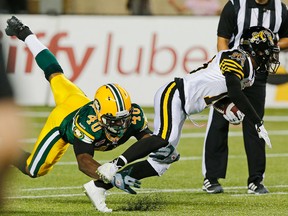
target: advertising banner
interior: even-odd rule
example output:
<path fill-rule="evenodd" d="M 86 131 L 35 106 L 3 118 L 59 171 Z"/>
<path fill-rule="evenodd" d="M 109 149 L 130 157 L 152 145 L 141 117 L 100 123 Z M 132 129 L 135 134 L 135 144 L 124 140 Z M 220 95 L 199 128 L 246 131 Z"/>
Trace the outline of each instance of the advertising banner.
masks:
<path fill-rule="evenodd" d="M 152 106 L 155 93 L 159 87 L 177 77 L 181 77 L 190 71 L 199 67 L 204 63 L 210 60 L 216 53 L 217 31 L 218 17 L 212 17 L 142 16 L 61 16 L 36 15 L 19 15 L 18 17 L 31 28 L 31 29 L 39 38 L 55 55 L 62 67 L 66 76 L 76 84 L 92 99 L 97 88 L 106 83 L 117 83 L 127 89 L 131 96 L 132 101 L 143 106 Z M 54 105 L 48 81 L 44 77 L 42 70 L 38 67 L 32 55 L 25 46 L 23 42 L 15 38 L 7 37 L 4 32 L 1 39 L 3 45 L 3 49 L 7 57 L 6 61 L 8 74 L 15 88 L 17 103 L 21 105 Z M 282 67 L 280 71 L 281 75 L 276 75 L 270 78 L 267 88 L 267 107 L 288 107 L 288 92 L 286 66 L 286 55 L 282 52 L 281 57 Z M 4 31 L 6 21 L 10 16 L 1 16 L 1 31 Z"/>

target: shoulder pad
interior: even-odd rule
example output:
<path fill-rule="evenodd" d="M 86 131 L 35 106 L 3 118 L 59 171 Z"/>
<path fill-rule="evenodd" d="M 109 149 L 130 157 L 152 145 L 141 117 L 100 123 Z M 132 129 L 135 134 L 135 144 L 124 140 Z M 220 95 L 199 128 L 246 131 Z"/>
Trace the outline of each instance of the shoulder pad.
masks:
<path fill-rule="evenodd" d="M 91 144 L 92 144 L 94 139 L 90 139 L 92 138 L 90 136 L 86 136 L 88 135 L 80 128 L 76 126 L 75 126 L 73 130 L 73 132 L 74 136 L 78 138 L 80 140 L 86 143 Z"/>
<path fill-rule="evenodd" d="M 92 142 L 95 138 L 95 133 L 102 127 L 98 126 L 98 121 L 92 106 L 88 105 L 78 111 L 74 117 L 73 122 L 73 128 L 74 136 L 81 140 L 85 142 L 92 143 Z"/>
<path fill-rule="evenodd" d="M 141 131 L 147 128 L 148 124 L 148 122 L 143 110 L 142 109 L 138 104 L 133 103 L 132 105 L 133 109 L 131 123 L 131 125 Z"/>
<path fill-rule="evenodd" d="M 232 60 L 236 62 L 242 66 L 240 67 L 244 67 L 245 62 L 247 59 L 247 55 L 239 50 L 237 49 L 233 49 L 235 50 L 230 50 L 226 52 L 223 52 L 222 57 L 221 55 L 221 60 L 225 58 Z"/>
<path fill-rule="evenodd" d="M 233 50 L 224 51 L 221 55 L 219 65 L 220 69 L 223 74 L 229 73 L 233 73 L 237 76 L 238 76 L 241 81 L 245 76 L 245 71 L 247 70 L 247 66 L 249 69 L 249 61 L 246 54 L 237 49 L 233 49 Z"/>

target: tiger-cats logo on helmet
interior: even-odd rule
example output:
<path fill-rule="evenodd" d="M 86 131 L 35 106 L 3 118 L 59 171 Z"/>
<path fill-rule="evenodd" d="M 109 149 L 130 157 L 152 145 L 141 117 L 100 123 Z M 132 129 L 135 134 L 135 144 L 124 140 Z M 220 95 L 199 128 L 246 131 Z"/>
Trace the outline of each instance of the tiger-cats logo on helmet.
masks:
<path fill-rule="evenodd" d="M 266 42 L 268 38 L 268 42 L 273 45 L 274 44 L 273 39 L 273 37 L 270 32 L 266 30 L 264 30 L 257 32 L 253 32 L 250 41 L 252 43 L 260 44 L 258 43 L 262 42 Z"/>

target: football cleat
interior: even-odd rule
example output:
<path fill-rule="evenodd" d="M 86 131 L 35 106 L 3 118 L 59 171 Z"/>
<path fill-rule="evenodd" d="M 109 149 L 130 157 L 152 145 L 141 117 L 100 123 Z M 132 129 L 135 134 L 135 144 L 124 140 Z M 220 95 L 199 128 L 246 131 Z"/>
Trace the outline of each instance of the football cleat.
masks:
<path fill-rule="evenodd" d="M 110 209 L 107 207 L 105 202 L 106 198 L 106 191 L 104 188 L 98 187 L 95 185 L 93 180 L 92 180 L 87 183 L 83 185 L 84 191 L 84 192 L 86 195 L 90 200 L 95 208 L 101 212 L 106 213 L 112 212 L 112 209 Z"/>
<path fill-rule="evenodd" d="M 260 183 L 256 184 L 252 182 L 252 184 L 251 182 L 248 186 L 248 194 L 264 194 L 269 193 L 268 189 L 262 184 Z"/>
<path fill-rule="evenodd" d="M 8 24 L 5 30 L 6 34 L 9 36 L 15 36 L 21 40 L 24 41 L 27 36 L 31 34 L 33 34 L 29 28 L 30 27 L 25 26 L 17 17 L 13 16 L 11 18 L 7 20 L 7 24 Z"/>
<path fill-rule="evenodd" d="M 117 165 L 115 163 L 109 162 L 104 164 L 99 167 L 98 168 L 96 172 L 99 176 L 106 184 L 111 182 L 116 173 L 117 173 L 118 169 Z"/>
<path fill-rule="evenodd" d="M 203 184 L 202 190 L 205 191 L 210 194 L 223 193 L 224 191 L 222 187 L 218 181 L 216 178 L 216 180 L 212 180 L 212 179 L 205 178 Z"/>

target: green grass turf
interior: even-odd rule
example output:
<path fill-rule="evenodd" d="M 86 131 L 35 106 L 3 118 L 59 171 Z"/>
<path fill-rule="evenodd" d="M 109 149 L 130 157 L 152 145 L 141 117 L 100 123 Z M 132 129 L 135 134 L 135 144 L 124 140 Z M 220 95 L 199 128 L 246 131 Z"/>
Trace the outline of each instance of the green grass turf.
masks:
<path fill-rule="evenodd" d="M 220 182 L 226 192 L 222 194 L 212 195 L 204 193 L 201 189 L 203 180 L 201 169 L 202 152 L 205 127 L 195 127 L 188 119 L 184 126 L 183 133 L 178 149 L 181 155 L 180 161 L 174 163 L 162 177 L 155 177 L 142 180 L 142 188 L 137 190 L 138 195 L 130 195 L 116 189 L 112 189 L 107 197 L 106 204 L 113 209 L 112 215 L 131 215 L 135 216 L 142 215 L 178 215 L 257 215 L 288 215 L 288 176 L 287 172 L 288 156 L 288 125 L 287 120 L 288 110 L 282 109 L 267 109 L 266 116 L 273 117 L 280 116 L 284 117 L 265 121 L 265 126 L 269 133 L 273 148 L 267 149 L 267 166 L 265 180 L 265 184 L 271 193 L 264 195 L 248 195 L 246 186 L 248 174 L 246 157 L 241 134 L 241 126 L 231 126 L 230 131 L 237 135 L 229 137 L 229 159 L 226 179 L 221 179 Z M 45 215 L 49 216 L 66 215 L 70 216 L 93 215 L 103 215 L 93 208 L 90 202 L 83 192 L 82 185 L 91 179 L 81 173 L 77 167 L 72 147 L 70 147 L 64 156 L 46 176 L 34 179 L 27 177 L 14 168 L 11 168 L 11 173 L 6 183 L 6 193 L 5 204 L 0 215 L 23 216 Z M 29 107 L 24 110 L 32 112 L 31 117 L 27 117 L 27 141 L 23 144 L 25 149 L 30 150 L 33 146 L 33 138 L 36 138 L 46 119 L 45 112 L 49 112 L 52 108 L 44 107 Z M 110 152 L 95 152 L 95 159 L 102 162 L 110 160 L 123 152 L 135 140 L 131 141 Z M 195 117 L 197 124 L 207 124 L 207 110 L 197 116 L 204 117 L 204 120 L 199 120 Z M 34 117 L 34 112 L 44 112 L 44 117 Z M 144 108 L 147 114 L 153 114 L 153 108 Z M 151 126 L 153 119 L 148 115 Z M 191 138 L 193 134 L 198 136 Z"/>

